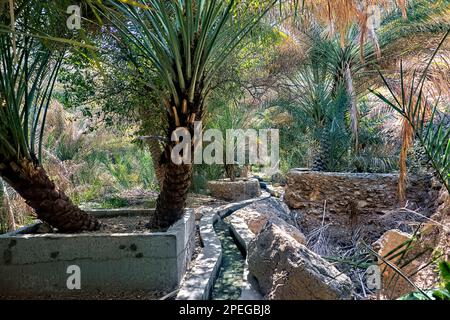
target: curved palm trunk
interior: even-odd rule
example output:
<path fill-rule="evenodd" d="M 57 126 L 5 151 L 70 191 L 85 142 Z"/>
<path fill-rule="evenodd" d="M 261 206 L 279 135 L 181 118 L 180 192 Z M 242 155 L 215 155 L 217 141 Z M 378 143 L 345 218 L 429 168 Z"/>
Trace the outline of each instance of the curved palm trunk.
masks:
<path fill-rule="evenodd" d="M 46 172 L 42 167 L 29 160 L 24 160 L 20 162 L 11 162 L 8 164 L 0 164 L 0 174 L 7 183 L 17 191 L 25 200 L 28 205 L 33 208 L 39 219 L 46 222 L 57 229 L 61 232 L 72 232 L 91 231 L 99 229 L 100 225 L 99 221 L 74 205 L 64 192 L 56 189 L 55 184 L 51 181 Z"/>
<path fill-rule="evenodd" d="M 178 165 L 172 162 L 171 155 L 172 148 L 177 144 L 173 142 L 168 142 L 165 146 L 162 154 L 160 158 L 160 165 L 163 169 L 164 175 L 162 186 L 157 200 L 155 212 L 148 226 L 156 229 L 166 229 L 183 217 L 187 197 L 192 179 L 193 167 L 192 163 Z M 194 121 L 202 121 L 203 117 L 203 99 L 197 98 L 194 103 L 190 104 L 185 101 L 179 111 L 174 107 L 167 113 L 169 126 L 168 131 L 168 140 L 170 141 L 173 132 L 178 128 L 185 128 L 191 133 L 191 138 L 194 137 Z M 194 155 L 194 139 L 191 140 L 191 155 Z M 174 102 L 169 105 L 174 105 Z"/>
<path fill-rule="evenodd" d="M 165 167 L 165 175 L 163 184 L 157 201 L 155 213 L 149 225 L 153 228 L 166 229 L 178 220 L 182 218 L 191 181 L 193 168 L 192 164 L 185 164 L 177 165 L 169 160 Z"/>

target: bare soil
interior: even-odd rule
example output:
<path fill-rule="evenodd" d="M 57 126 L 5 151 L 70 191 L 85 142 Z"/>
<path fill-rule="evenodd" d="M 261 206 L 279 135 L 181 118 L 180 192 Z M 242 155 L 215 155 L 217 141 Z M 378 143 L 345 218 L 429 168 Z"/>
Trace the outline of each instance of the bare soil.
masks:
<path fill-rule="evenodd" d="M 100 218 L 102 226 L 99 232 L 106 233 L 142 233 L 152 231 L 145 226 L 149 221 L 149 216 L 116 216 L 118 217 Z"/>

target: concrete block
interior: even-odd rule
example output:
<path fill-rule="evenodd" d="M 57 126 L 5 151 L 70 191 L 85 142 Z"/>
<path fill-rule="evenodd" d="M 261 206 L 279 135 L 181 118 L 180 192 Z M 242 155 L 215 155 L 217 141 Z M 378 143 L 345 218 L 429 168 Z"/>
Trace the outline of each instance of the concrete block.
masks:
<path fill-rule="evenodd" d="M 68 266 L 75 265 L 81 268 L 81 290 L 92 292 L 99 290 L 106 293 L 110 292 L 140 290 L 170 290 L 176 288 L 183 277 L 192 255 L 195 241 L 195 212 L 188 208 L 184 217 L 165 232 L 151 233 L 119 233 L 115 234 L 97 233 L 67 234 L 28 234 L 37 226 L 35 224 L 12 233 L 0 235 L 0 294 L 41 293 L 67 292 Z M 108 212 L 103 210 L 99 215 L 108 216 L 131 214 L 142 214 L 142 212 L 126 212 L 122 210 L 112 210 Z"/>

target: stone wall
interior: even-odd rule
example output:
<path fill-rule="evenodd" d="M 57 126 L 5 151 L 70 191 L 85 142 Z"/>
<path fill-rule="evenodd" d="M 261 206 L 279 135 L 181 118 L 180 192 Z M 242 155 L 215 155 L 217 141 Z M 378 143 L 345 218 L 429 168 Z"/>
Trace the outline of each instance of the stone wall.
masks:
<path fill-rule="evenodd" d="M 374 224 L 376 220 L 394 209 L 401 207 L 397 197 L 397 188 L 398 174 L 344 173 L 333 173 L 305 171 L 293 168 L 287 176 L 287 185 L 284 200 L 291 209 L 295 209 L 299 217 L 299 223 L 306 233 L 323 224 L 331 224 L 336 234 L 344 229 L 348 230 L 357 226 Z M 420 212 L 433 212 L 438 191 L 433 189 L 431 176 L 410 176 L 407 188 L 408 207 L 412 209 L 420 208 Z"/>

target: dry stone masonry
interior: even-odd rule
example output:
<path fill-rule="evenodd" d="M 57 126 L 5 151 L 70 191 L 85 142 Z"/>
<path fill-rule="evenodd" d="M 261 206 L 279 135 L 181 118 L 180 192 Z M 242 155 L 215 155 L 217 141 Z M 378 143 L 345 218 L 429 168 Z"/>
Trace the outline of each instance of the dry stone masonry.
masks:
<path fill-rule="evenodd" d="M 397 196 L 397 188 L 398 174 L 346 173 L 334 173 L 306 171 L 295 169 L 289 172 L 284 200 L 288 206 L 298 214 L 298 220 L 303 232 L 308 233 L 324 224 L 330 224 L 330 233 L 341 239 L 359 227 L 384 229 L 384 226 L 377 226 L 381 217 L 387 224 L 389 219 L 383 219 L 389 211 L 402 206 L 399 202 Z M 438 192 L 432 186 L 430 175 L 410 177 L 407 190 L 408 207 L 412 209 L 420 208 L 421 212 L 432 212 Z"/>

